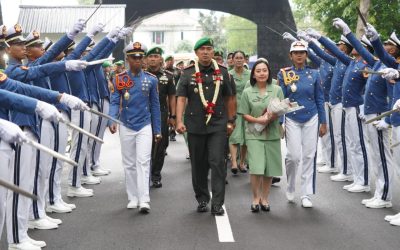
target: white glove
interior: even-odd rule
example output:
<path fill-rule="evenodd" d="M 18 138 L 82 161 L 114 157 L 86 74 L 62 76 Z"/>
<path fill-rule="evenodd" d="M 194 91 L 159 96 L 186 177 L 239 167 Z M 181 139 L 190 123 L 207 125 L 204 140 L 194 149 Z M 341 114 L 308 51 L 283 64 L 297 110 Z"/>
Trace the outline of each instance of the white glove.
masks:
<path fill-rule="evenodd" d="M 99 23 L 93 27 L 87 34 L 88 37 L 92 38 L 97 35 L 97 34 L 102 32 L 104 30 L 104 26 L 106 26 L 101 23 Z"/>
<path fill-rule="evenodd" d="M 123 39 L 124 38 L 130 34 L 132 33 L 132 28 L 122 28 L 121 31 L 119 31 L 117 36 L 119 40 Z"/>
<path fill-rule="evenodd" d="M 105 36 L 111 40 L 113 38 L 117 36 L 121 29 L 121 28 L 117 26 L 118 27 L 116 27 L 109 32 L 109 33 Z"/>
<path fill-rule="evenodd" d="M 363 28 L 365 29 L 365 33 L 367 37 L 370 41 L 374 41 L 378 39 L 379 39 L 379 35 L 377 31 L 371 24 L 367 23 L 367 27 Z"/>
<path fill-rule="evenodd" d="M 87 67 L 87 63 L 86 61 L 78 60 L 69 60 L 65 62 L 66 70 L 69 71 L 80 71 L 86 68 Z"/>
<path fill-rule="evenodd" d="M 74 110 L 78 110 L 83 111 L 89 110 L 89 107 L 80 99 L 74 96 L 67 94 L 63 93 L 61 98 L 60 99 L 60 103 L 66 104 L 68 107 Z"/>
<path fill-rule="evenodd" d="M 79 19 L 73 26 L 73 28 L 68 32 L 67 33 L 68 38 L 71 38 L 69 39 L 74 40 L 77 34 L 81 32 L 86 27 L 85 20 L 83 19 Z"/>
<path fill-rule="evenodd" d="M 52 122 L 58 123 L 61 118 L 62 120 L 62 117 L 60 113 L 55 106 L 54 106 L 42 101 L 38 101 L 37 104 L 35 111 L 37 114 L 45 120 Z"/>
<path fill-rule="evenodd" d="M 290 42 L 294 42 L 298 40 L 299 39 L 297 39 L 291 34 L 287 32 L 284 32 L 282 36 L 283 36 L 283 39 Z"/>
<path fill-rule="evenodd" d="M 29 140 L 25 134 L 18 125 L 15 124 L 6 120 L 0 119 L 0 139 L 5 141 L 8 143 L 18 143 L 20 144 Z"/>
<path fill-rule="evenodd" d="M 375 126 L 377 130 L 385 130 L 389 128 L 389 124 L 384 121 L 386 120 L 381 120 L 377 121 L 374 121 L 373 124 Z"/>
<path fill-rule="evenodd" d="M 317 40 L 321 38 L 321 34 L 319 32 L 312 28 L 308 28 L 306 31 L 307 34 L 313 38 L 317 39 Z"/>
<path fill-rule="evenodd" d="M 358 117 L 363 121 L 367 120 L 366 119 L 366 117 L 364 111 L 364 104 L 363 104 L 359 106 L 360 113 L 359 113 Z"/>
<path fill-rule="evenodd" d="M 398 70 L 391 68 L 385 68 L 385 69 L 378 71 L 382 73 L 383 73 L 381 77 L 386 79 L 388 81 L 395 80 L 393 79 L 398 79 L 400 76 L 400 74 Z"/>
<path fill-rule="evenodd" d="M 396 101 L 393 107 L 393 110 L 399 110 L 400 112 L 400 99 Z"/>
<path fill-rule="evenodd" d="M 342 19 L 338 18 L 334 18 L 333 21 L 333 26 L 337 28 L 337 29 L 341 29 L 344 36 L 345 34 L 345 36 L 350 33 L 351 33 L 351 31 L 349 27 Z"/>
<path fill-rule="evenodd" d="M 298 38 L 303 40 L 307 42 L 310 42 L 311 40 L 311 38 L 305 31 L 299 30 L 297 33 Z"/>

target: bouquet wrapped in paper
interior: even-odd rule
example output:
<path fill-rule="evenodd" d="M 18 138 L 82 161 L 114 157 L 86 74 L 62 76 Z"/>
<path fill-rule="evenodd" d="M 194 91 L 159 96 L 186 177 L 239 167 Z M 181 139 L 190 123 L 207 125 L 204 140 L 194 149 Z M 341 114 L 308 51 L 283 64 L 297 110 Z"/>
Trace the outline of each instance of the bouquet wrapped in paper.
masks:
<path fill-rule="evenodd" d="M 293 112 L 304 108 L 304 106 L 299 106 L 297 102 L 291 102 L 288 98 L 281 100 L 278 98 L 272 98 L 270 101 L 268 106 L 266 110 L 264 110 L 263 115 L 266 118 L 272 114 L 276 114 L 277 116 L 281 116 L 287 113 Z M 264 130 L 267 125 L 265 125 L 257 123 L 249 123 L 248 126 L 248 130 L 253 133 L 255 132 L 260 133 Z"/>

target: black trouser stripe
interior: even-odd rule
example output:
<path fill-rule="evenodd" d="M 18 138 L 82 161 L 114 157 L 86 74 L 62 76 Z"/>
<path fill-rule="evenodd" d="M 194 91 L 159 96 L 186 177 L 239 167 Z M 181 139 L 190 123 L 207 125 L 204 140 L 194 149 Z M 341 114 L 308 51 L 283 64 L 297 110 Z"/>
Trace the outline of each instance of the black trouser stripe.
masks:
<path fill-rule="evenodd" d="M 384 145 L 383 140 L 383 134 L 381 130 L 378 130 L 378 139 L 380 155 L 382 164 L 382 168 L 384 176 L 384 183 L 385 181 L 383 193 L 381 199 L 383 200 L 387 200 L 387 197 L 389 189 L 389 180 L 387 164 L 386 158 Z"/>
<path fill-rule="evenodd" d="M 54 205 L 54 183 L 55 173 L 57 165 L 57 158 L 53 157 L 52 162 L 51 171 L 50 169 L 49 186 L 49 201 L 50 205 Z M 55 133 L 55 138 L 54 151 L 57 152 L 59 151 L 59 125 L 57 124 L 53 125 Z"/>
<path fill-rule="evenodd" d="M 13 197 L 12 218 L 13 243 L 19 243 L 18 224 L 18 206 L 19 194 L 15 192 L 13 192 Z M 14 173 L 14 184 L 18 186 L 19 186 L 20 174 L 20 166 L 21 146 L 17 144 L 15 151 Z"/>
<path fill-rule="evenodd" d="M 83 134 L 79 133 L 78 138 L 78 143 L 76 151 L 75 160 L 75 162 L 79 163 L 80 153 L 82 142 L 82 135 Z M 73 171 L 72 186 L 76 187 L 77 181 L 77 172 L 78 166 L 74 166 Z M 82 111 L 80 111 L 80 116 L 79 127 L 83 129 L 84 121 L 84 112 Z"/>
<path fill-rule="evenodd" d="M 366 148 L 364 140 L 362 124 L 361 120 L 359 117 L 359 111 L 360 113 L 359 107 L 356 107 L 356 117 L 359 131 L 359 135 L 362 152 L 363 156 L 364 164 L 364 185 L 368 185 L 369 184 L 368 175 L 368 161 Z"/>
<path fill-rule="evenodd" d="M 93 142 L 91 154 L 91 160 L 92 164 L 90 165 L 95 165 L 95 154 L 96 142 L 94 139 Z M 95 135 L 98 136 L 99 136 L 100 131 L 102 123 L 102 118 L 100 115 L 98 118 L 98 122 Z M 101 99 L 100 105 L 100 109 L 102 112 L 104 105 L 104 99 Z"/>
<path fill-rule="evenodd" d="M 346 138 L 345 127 L 345 119 L 346 113 L 344 109 L 343 109 L 342 113 L 341 128 L 341 138 L 343 153 L 343 174 L 347 174 L 348 173 L 347 158 Z"/>
<path fill-rule="evenodd" d="M 328 113 L 329 127 L 329 131 L 331 147 L 331 168 L 335 168 L 335 145 L 334 138 L 333 125 L 331 111 L 331 109 L 328 105 Z"/>

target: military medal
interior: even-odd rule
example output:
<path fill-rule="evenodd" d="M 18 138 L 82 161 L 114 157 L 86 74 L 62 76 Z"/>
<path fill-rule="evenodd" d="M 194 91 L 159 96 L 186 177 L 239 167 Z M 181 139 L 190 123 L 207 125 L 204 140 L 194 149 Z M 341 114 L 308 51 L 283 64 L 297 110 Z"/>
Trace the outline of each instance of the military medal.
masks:
<path fill-rule="evenodd" d="M 297 87 L 293 82 L 290 86 L 290 88 L 293 93 L 297 91 Z"/>
<path fill-rule="evenodd" d="M 125 95 L 123 95 L 125 100 L 128 101 L 130 97 L 130 95 L 127 89 L 124 94 Z"/>

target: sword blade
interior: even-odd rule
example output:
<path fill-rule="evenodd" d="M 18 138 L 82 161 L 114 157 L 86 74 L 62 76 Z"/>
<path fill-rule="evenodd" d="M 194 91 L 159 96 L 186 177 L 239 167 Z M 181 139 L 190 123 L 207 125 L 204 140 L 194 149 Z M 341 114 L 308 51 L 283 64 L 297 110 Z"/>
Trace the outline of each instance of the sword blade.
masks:
<path fill-rule="evenodd" d="M 91 108 L 90 108 L 89 112 L 90 112 L 99 116 L 101 116 L 118 124 L 123 124 L 120 121 L 110 116 L 98 111 Z"/>
<path fill-rule="evenodd" d="M 282 36 L 282 34 L 281 34 L 277 31 L 273 29 L 266 25 L 264 26 L 274 33 L 280 35 L 278 36 Z"/>
<path fill-rule="evenodd" d="M 3 187 L 10 190 L 14 192 L 22 195 L 33 200 L 37 200 L 38 199 L 36 195 L 34 195 L 31 193 L 26 191 L 15 185 L 4 180 L 0 179 L 0 186 L 4 186 Z"/>
<path fill-rule="evenodd" d="M 383 73 L 378 71 L 366 70 L 359 70 L 359 72 L 370 74 L 374 74 L 383 75 Z"/>
<path fill-rule="evenodd" d="M 101 143 L 102 144 L 105 142 L 100 138 L 81 128 L 70 122 L 66 121 L 60 121 L 64 123 L 69 127 L 73 129 L 78 131 L 78 132 L 83 134 L 89 137 L 90 138 L 95 140 Z"/>
<path fill-rule="evenodd" d="M 91 61 L 87 62 L 87 65 L 92 65 L 101 64 L 105 62 L 106 61 L 112 61 L 116 58 L 111 57 L 113 58 L 107 58 Z"/>
<path fill-rule="evenodd" d="M 357 6 L 356 8 L 357 12 L 360 18 L 361 19 L 364 26 L 367 27 L 367 23 L 359 8 Z"/>
<path fill-rule="evenodd" d="M 78 164 L 74 161 L 67 157 L 49 148 L 34 141 L 30 140 L 29 139 L 26 143 L 39 150 L 45 152 L 58 159 L 68 163 L 72 165 L 73 166 L 77 166 Z"/>
<path fill-rule="evenodd" d="M 385 117 L 397 112 L 399 112 L 399 110 L 392 110 L 385 112 L 380 115 L 377 116 L 371 119 L 366 121 L 366 124 L 368 124 L 378 120 L 380 120 Z"/>
<path fill-rule="evenodd" d="M 291 31 L 295 33 L 296 34 L 298 33 L 288 25 L 281 21 L 279 22 Z"/>
<path fill-rule="evenodd" d="M 101 6 L 102 4 L 101 2 L 98 6 L 90 16 L 86 19 L 85 24 L 87 24 L 87 23 L 97 11 Z"/>

